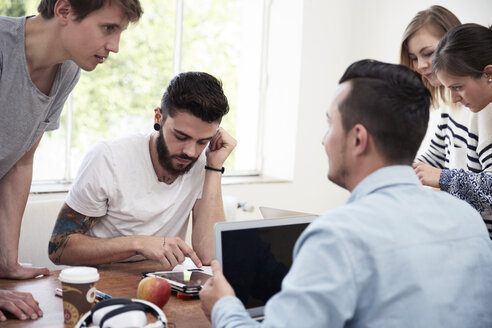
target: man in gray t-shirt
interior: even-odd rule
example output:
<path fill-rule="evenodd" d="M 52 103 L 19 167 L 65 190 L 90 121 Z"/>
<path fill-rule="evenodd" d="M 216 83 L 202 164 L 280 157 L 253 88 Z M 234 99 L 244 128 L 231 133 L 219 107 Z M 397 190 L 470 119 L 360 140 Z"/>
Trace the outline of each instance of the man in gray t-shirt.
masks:
<path fill-rule="evenodd" d="M 29 192 L 32 176 L 34 153 L 45 131 L 57 129 L 59 125 L 60 115 L 65 101 L 79 79 L 81 68 L 87 71 L 91 71 L 105 60 L 111 52 L 117 52 L 121 33 L 130 23 L 138 20 L 142 13 L 139 0 L 122 1 L 50 0 L 41 0 L 38 9 L 40 15 L 32 17 L 0 17 L 0 135 L 0 227 L 0 278 L 27 279 L 40 275 L 50 274 L 48 268 L 24 267 L 18 263 L 18 245 L 22 218 Z M 20 319 L 35 319 L 43 314 L 31 294 L 0 290 L 0 321 L 7 320 L 1 310 L 7 310 Z M 7 304 L 14 304 L 12 308 Z"/>

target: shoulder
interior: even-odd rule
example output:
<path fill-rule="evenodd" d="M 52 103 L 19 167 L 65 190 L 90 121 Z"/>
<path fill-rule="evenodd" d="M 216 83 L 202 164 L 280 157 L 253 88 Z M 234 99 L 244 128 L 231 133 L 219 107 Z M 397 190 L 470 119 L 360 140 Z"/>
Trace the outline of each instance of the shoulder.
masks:
<path fill-rule="evenodd" d="M 20 44 L 24 37 L 24 31 L 25 17 L 14 17 L 0 16 L 0 53 L 4 53 L 7 51 L 14 51 L 15 49 L 12 45 Z"/>
<path fill-rule="evenodd" d="M 98 142 L 93 146 L 89 149 L 89 151 L 85 154 L 84 161 L 88 161 L 90 162 L 98 159 L 102 157 L 107 157 L 107 155 L 110 151 L 110 145 L 109 145 L 107 140 L 103 140 Z"/>
<path fill-rule="evenodd" d="M 19 32 L 19 27 L 23 27 L 25 23 L 26 17 L 18 17 L 0 16 L 0 33 L 3 35 L 13 35 L 17 36 Z"/>
<path fill-rule="evenodd" d="M 0 32 L 2 43 L 7 42 L 18 42 L 18 38 L 24 38 L 23 31 L 24 33 L 24 28 L 26 17 L 16 17 L 0 16 Z"/>
<path fill-rule="evenodd" d="M 146 146 L 138 136 L 134 135 L 125 136 L 99 141 L 85 154 L 83 161 L 80 166 L 79 171 L 88 172 L 92 172 L 99 175 L 105 172 L 114 172 L 122 167 L 137 167 L 137 161 L 144 156 L 137 152 L 148 150 L 148 146 Z"/>
<path fill-rule="evenodd" d="M 135 134 L 129 134 L 131 135 L 126 135 L 118 137 L 103 140 L 99 141 L 89 150 L 88 154 L 102 154 L 110 152 L 121 151 L 127 149 L 129 150 L 136 146 L 141 146 L 145 139 L 145 135 Z"/>
<path fill-rule="evenodd" d="M 411 243 L 417 240 L 432 240 L 438 236 L 443 237 L 455 238 L 472 234 L 480 234 L 483 230 L 483 221 L 480 215 L 466 202 L 445 192 L 432 190 L 424 187 L 408 186 L 398 190 L 393 188 L 389 188 L 383 192 L 377 192 L 324 214 L 313 222 L 306 231 L 311 234 L 321 234 L 342 240 L 346 243 L 358 248 L 370 249 L 374 246 Z"/>
<path fill-rule="evenodd" d="M 472 208 L 467 202 L 447 192 L 439 190 L 424 190 L 424 194 L 422 196 L 426 198 L 430 204 L 441 204 L 440 208 L 449 213 L 449 217 L 456 216 L 457 213 L 460 213 L 469 217 L 480 217 L 477 211 Z M 469 171 L 461 169 L 459 171 L 469 174 Z M 450 171 L 449 169 L 444 171 Z"/>
<path fill-rule="evenodd" d="M 135 133 L 136 134 L 131 134 L 120 136 L 113 138 L 100 141 L 90 150 L 98 153 L 105 152 L 109 152 L 113 154 L 131 154 L 136 149 L 148 149 L 149 134 L 145 134 Z"/>
<path fill-rule="evenodd" d="M 443 113 L 444 113 L 448 120 L 452 121 L 456 125 L 463 125 L 467 128 L 470 124 L 470 120 L 473 114 L 469 109 L 460 105 L 455 105 L 453 106 L 445 106 L 441 109 Z"/>

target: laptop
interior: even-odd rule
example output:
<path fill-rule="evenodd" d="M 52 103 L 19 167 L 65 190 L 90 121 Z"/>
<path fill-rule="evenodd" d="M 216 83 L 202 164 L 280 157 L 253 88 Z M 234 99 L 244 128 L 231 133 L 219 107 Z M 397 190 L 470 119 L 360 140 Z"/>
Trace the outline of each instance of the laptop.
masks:
<path fill-rule="evenodd" d="M 274 208 L 270 207 L 263 206 L 259 206 L 259 210 L 263 218 L 268 219 L 277 218 L 281 218 L 295 216 L 301 216 L 316 215 L 311 213 L 299 212 L 290 210 Z"/>
<path fill-rule="evenodd" d="M 235 291 L 237 297 L 241 300 L 251 317 L 259 321 L 263 319 L 265 305 L 269 298 L 281 290 L 281 283 L 291 266 L 294 245 L 302 232 L 318 215 L 305 215 L 301 216 L 230 222 L 221 222 L 216 224 L 214 229 L 215 237 L 215 255 L 222 267 L 225 276 Z"/>

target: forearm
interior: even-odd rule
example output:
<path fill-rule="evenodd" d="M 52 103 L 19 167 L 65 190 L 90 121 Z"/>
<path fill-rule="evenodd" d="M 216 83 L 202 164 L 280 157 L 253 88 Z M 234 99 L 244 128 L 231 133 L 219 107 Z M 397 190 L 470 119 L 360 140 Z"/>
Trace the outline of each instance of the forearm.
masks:
<path fill-rule="evenodd" d="M 221 186 L 221 181 L 222 175 L 220 172 L 210 171 L 207 170 L 201 199 L 197 201 L 193 210 L 193 219 L 192 242 L 193 248 L 205 265 L 209 264 L 214 257 L 214 227 L 215 223 L 225 221 L 225 215 L 223 205 Z"/>
<path fill-rule="evenodd" d="M 29 193 L 32 177 L 32 161 L 25 163 L 17 163 L 0 181 L 0 269 L 0 273 L 7 271 L 17 265 L 18 249 L 19 240 L 22 218 L 27 201 Z"/>
<path fill-rule="evenodd" d="M 56 249 L 50 249 L 50 258 L 55 264 L 76 265 L 96 265 L 106 263 L 115 262 L 127 259 L 138 254 L 138 239 L 143 236 L 125 236 L 110 238 L 98 238 L 79 233 L 74 233 L 67 236 L 65 240 L 61 241 Z M 53 247 L 54 243 L 49 246 Z"/>
<path fill-rule="evenodd" d="M 445 191 L 466 201 L 481 213 L 492 208 L 492 195 L 490 191 L 492 190 L 492 173 L 483 172 L 479 173 L 474 173 L 461 169 L 454 169 L 450 170 L 443 170 L 440 177 L 439 183 L 441 190 Z"/>
<path fill-rule="evenodd" d="M 94 265 L 118 261 L 127 259 L 135 255 L 140 254 L 149 259 L 160 261 L 164 266 L 168 267 L 178 264 L 175 255 L 182 261 L 185 258 L 182 252 L 175 248 L 185 249 L 185 254 L 193 254 L 193 250 L 188 246 L 186 246 L 182 240 L 176 241 L 174 237 L 164 246 L 164 237 L 160 236 L 139 236 L 135 235 L 114 237 L 110 238 L 99 238 L 90 236 L 86 234 L 96 223 L 102 217 L 90 217 L 74 210 L 70 206 L 65 203 L 61 208 L 50 239 L 48 249 L 49 256 L 53 263 L 58 264 L 83 265 Z"/>

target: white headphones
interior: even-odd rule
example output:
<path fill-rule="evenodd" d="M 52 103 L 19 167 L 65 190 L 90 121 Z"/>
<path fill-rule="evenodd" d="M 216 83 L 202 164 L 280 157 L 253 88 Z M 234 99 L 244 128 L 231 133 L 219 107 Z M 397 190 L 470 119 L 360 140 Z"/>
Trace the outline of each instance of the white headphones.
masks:
<path fill-rule="evenodd" d="M 76 328 L 90 327 L 109 328 L 113 327 L 124 328 L 167 328 L 167 319 L 162 310 L 152 303 L 138 299 L 116 298 L 111 298 L 100 302 L 95 305 L 92 310 L 80 318 L 75 327 Z M 157 318 L 157 322 L 147 324 L 146 312 Z M 94 325 L 90 326 L 91 322 Z"/>

